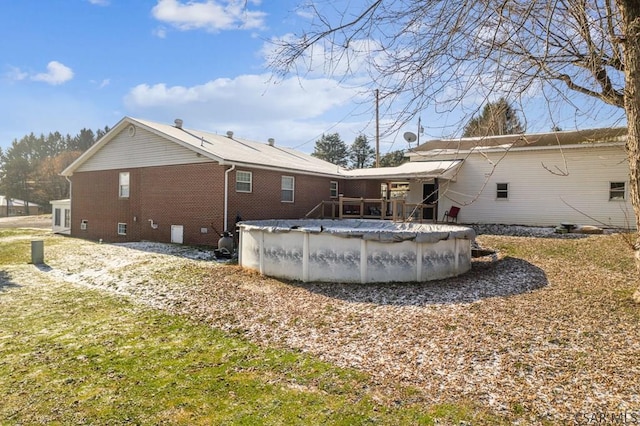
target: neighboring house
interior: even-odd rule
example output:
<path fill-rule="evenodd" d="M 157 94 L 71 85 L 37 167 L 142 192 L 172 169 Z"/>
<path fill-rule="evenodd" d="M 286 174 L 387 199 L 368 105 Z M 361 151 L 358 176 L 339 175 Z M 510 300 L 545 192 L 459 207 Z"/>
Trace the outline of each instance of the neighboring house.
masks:
<path fill-rule="evenodd" d="M 18 216 L 27 215 L 38 215 L 43 213 L 43 209 L 40 205 L 13 198 L 8 198 L 4 196 L 0 196 L 0 217 Z"/>
<path fill-rule="evenodd" d="M 71 235 L 79 237 L 108 242 L 145 240 L 193 244 L 215 245 L 224 230 L 233 231 L 237 220 L 302 218 L 325 200 L 338 200 L 340 196 L 353 197 L 380 198 L 382 182 L 439 176 L 443 173 L 442 162 L 407 164 L 397 168 L 382 168 L 373 174 L 368 170 L 347 171 L 335 165 L 295 150 L 279 146 L 271 139 L 263 143 L 238 138 L 230 132 L 225 136 L 183 128 L 181 119 L 174 126 L 125 117 L 94 145 L 61 173 L 71 181 Z M 459 164 L 456 160 L 445 164 Z"/>
<path fill-rule="evenodd" d="M 70 234 L 71 220 L 71 204 L 70 199 L 63 199 L 61 200 L 55 200 L 50 202 L 52 209 L 52 230 L 54 233 L 65 234 Z"/>
<path fill-rule="evenodd" d="M 439 219 L 452 205 L 461 207 L 459 221 L 467 223 L 514 224 L 544 226 L 554 226 L 564 222 L 608 227 L 635 228 L 634 213 L 629 198 L 629 169 L 625 150 L 626 128 L 617 128 L 532 134 L 511 135 L 429 141 L 417 147 L 409 155 L 412 162 L 440 160 L 459 160 L 464 162 L 453 179 L 410 183 L 410 195 L 419 198 L 426 192 L 437 189 Z"/>

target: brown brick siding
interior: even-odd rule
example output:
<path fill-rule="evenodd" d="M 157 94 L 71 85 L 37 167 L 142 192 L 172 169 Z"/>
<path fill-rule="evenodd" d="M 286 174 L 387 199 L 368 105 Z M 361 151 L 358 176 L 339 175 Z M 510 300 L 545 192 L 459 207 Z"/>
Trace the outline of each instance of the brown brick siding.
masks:
<path fill-rule="evenodd" d="M 217 243 L 223 220 L 223 206 L 224 168 L 212 163 L 75 173 L 72 177 L 72 235 L 95 240 L 102 239 L 106 242 L 118 242 L 148 240 L 163 242 L 171 242 L 171 225 L 184 225 L 184 243 L 213 245 Z M 130 173 L 130 196 L 126 199 L 118 198 L 119 172 L 126 171 Z M 118 222 L 127 223 L 127 236 L 116 235 Z M 80 222 L 84 219 L 88 220 L 87 231 L 80 230 Z M 158 225 L 157 229 L 151 228 L 150 218 Z M 201 228 L 206 228 L 207 233 L 201 233 Z"/>
<path fill-rule="evenodd" d="M 72 220 L 71 235 L 79 237 L 107 242 L 122 242 L 146 240 L 164 242 L 171 242 L 171 225 L 182 225 L 184 229 L 184 244 L 216 245 L 224 226 L 224 180 L 226 167 L 211 163 L 197 164 L 74 173 L 72 177 Z M 251 193 L 236 193 L 236 171 L 229 172 L 229 195 L 228 226 L 232 232 L 237 214 L 244 220 L 283 218 L 301 218 L 322 201 L 330 199 L 330 181 L 338 180 L 340 193 L 346 182 L 338 179 L 239 167 L 236 170 L 252 171 L 253 187 Z M 281 179 L 283 175 L 295 177 L 294 203 L 281 202 Z M 119 174 L 122 170 L 130 173 L 130 197 L 124 200 L 118 197 Z M 127 223 L 127 236 L 117 236 L 118 222 Z M 82 219 L 89 221 L 86 231 L 79 230 Z M 152 228 L 149 219 L 158 225 L 157 229 Z M 201 233 L 201 229 L 206 229 L 208 233 Z"/>
<path fill-rule="evenodd" d="M 374 180 L 351 180 L 344 182 L 343 189 L 341 191 L 345 197 L 359 197 L 375 199 L 379 199 L 381 196 L 381 183 L 384 181 Z"/>
<path fill-rule="evenodd" d="M 252 171 L 253 187 L 251 193 L 236 192 L 235 187 L 236 182 L 235 171 L 231 172 L 229 176 L 230 196 L 229 226 L 232 226 L 237 213 L 244 220 L 273 219 L 277 218 L 288 219 L 302 218 L 323 200 L 330 200 L 330 181 L 339 181 L 339 189 L 342 182 L 338 179 L 297 174 L 285 172 L 254 169 L 238 167 L 238 171 Z M 281 202 L 281 176 L 291 176 L 295 178 L 294 193 L 294 203 Z"/>

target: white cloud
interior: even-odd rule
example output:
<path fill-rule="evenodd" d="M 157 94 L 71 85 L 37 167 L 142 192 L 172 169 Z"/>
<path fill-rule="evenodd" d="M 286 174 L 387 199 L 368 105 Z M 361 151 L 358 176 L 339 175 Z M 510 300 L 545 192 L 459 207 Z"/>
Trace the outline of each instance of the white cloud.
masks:
<path fill-rule="evenodd" d="M 97 85 L 98 87 L 98 89 L 103 89 L 109 85 L 110 83 L 111 85 L 111 80 L 107 78 L 105 78 L 105 79 L 101 81 L 91 80 L 91 83 Z"/>
<path fill-rule="evenodd" d="M 295 78 L 290 78 L 277 83 L 270 82 L 270 75 L 242 75 L 233 79 L 223 78 L 216 79 L 203 84 L 190 87 L 178 86 L 168 86 L 162 83 L 153 85 L 141 84 L 133 88 L 127 96 L 126 102 L 129 107 L 154 108 L 152 107 L 188 106 L 216 111 L 216 117 L 226 117 L 235 116 L 239 112 L 247 111 L 264 119 L 283 117 L 302 119 L 316 117 L 333 108 L 350 102 L 358 95 L 356 90 L 340 85 L 337 81 L 329 79 L 318 79 L 306 80 Z M 236 110 L 232 112 L 230 105 Z"/>
<path fill-rule="evenodd" d="M 203 2 L 189 1 L 185 3 L 178 0 L 159 0 L 152 10 L 152 15 L 158 20 L 184 31 L 188 30 L 203 29 L 210 32 L 217 32 L 222 30 L 239 29 L 259 29 L 265 26 L 266 13 L 261 11 L 249 10 L 249 3 L 258 5 L 258 1 L 232 0 L 208 0 Z"/>
<path fill-rule="evenodd" d="M 86 0 L 90 3 L 94 5 L 103 6 L 107 6 L 110 4 L 110 0 Z"/>
<path fill-rule="evenodd" d="M 53 85 L 58 85 L 66 82 L 72 79 L 74 75 L 72 69 L 59 62 L 55 61 L 50 61 L 47 66 L 47 73 L 39 73 L 32 76 L 31 75 L 31 79 L 35 81 L 41 81 Z"/>
<path fill-rule="evenodd" d="M 296 146 L 318 138 L 322 133 L 339 132 L 349 144 L 367 125 L 373 114 L 354 116 L 353 111 L 360 103 L 365 103 L 365 109 L 371 107 L 357 88 L 348 87 L 330 79 L 308 79 L 290 78 L 274 84 L 269 74 L 259 75 L 243 75 L 232 79 L 220 78 L 195 86 L 169 86 L 165 84 L 141 84 L 131 89 L 125 98 L 127 114 L 170 123 L 176 118 L 184 119 L 186 127 L 223 133 L 227 130 L 234 130 L 238 136 L 258 140 L 274 137 L 281 145 Z"/>
<path fill-rule="evenodd" d="M 13 81 L 19 81 L 23 80 L 28 77 L 28 73 L 21 71 L 19 68 L 15 67 L 10 67 L 10 69 L 5 75 L 6 78 Z"/>
<path fill-rule="evenodd" d="M 157 29 L 152 30 L 152 34 L 157 37 L 162 39 L 166 38 L 166 34 L 167 34 L 166 28 L 162 27 L 155 28 Z"/>

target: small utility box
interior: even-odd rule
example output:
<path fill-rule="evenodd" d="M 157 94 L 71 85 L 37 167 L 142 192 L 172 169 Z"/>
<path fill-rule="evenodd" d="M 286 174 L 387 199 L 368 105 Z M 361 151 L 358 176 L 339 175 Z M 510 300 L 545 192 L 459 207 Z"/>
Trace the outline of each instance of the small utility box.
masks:
<path fill-rule="evenodd" d="M 31 263 L 37 265 L 44 264 L 44 244 L 43 240 L 31 240 Z"/>

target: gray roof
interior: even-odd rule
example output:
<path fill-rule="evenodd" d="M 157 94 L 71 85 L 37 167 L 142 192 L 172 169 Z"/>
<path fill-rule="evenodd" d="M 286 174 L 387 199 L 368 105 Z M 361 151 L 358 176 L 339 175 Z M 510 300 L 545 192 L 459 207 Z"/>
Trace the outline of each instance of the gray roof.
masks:
<path fill-rule="evenodd" d="M 35 203 L 22 200 L 13 198 L 8 198 L 4 196 L 0 196 L 0 206 L 2 206 L 6 207 L 8 202 L 9 206 L 19 207 L 24 206 L 28 203 L 30 207 L 40 207 L 40 205 Z"/>
<path fill-rule="evenodd" d="M 400 166 L 384 168 L 348 170 L 331 163 L 293 149 L 279 146 L 275 143 L 250 141 L 233 135 L 223 135 L 140 119 L 125 117 L 101 139 L 61 173 L 65 176 L 69 176 L 117 135 L 131 125 L 137 126 L 215 161 L 222 165 L 234 165 L 275 170 L 295 173 L 319 175 L 337 178 L 380 179 L 405 179 L 415 177 L 435 177 L 451 171 L 459 166 L 459 162 L 445 162 L 439 161 L 410 164 L 406 163 Z"/>
<path fill-rule="evenodd" d="M 386 167 L 348 170 L 343 173 L 351 177 L 365 179 L 389 179 L 416 178 L 429 178 L 438 177 L 446 179 L 455 179 L 458 169 L 461 165 L 463 160 L 451 160 L 447 161 L 439 160 L 433 161 L 407 162 L 395 167 Z"/>
<path fill-rule="evenodd" d="M 438 139 L 428 141 L 420 145 L 412 151 L 416 152 L 443 151 L 469 151 L 474 150 L 507 148 L 511 149 L 551 147 L 555 146 L 570 147 L 591 146 L 604 143 L 622 143 L 626 142 L 627 128 L 604 128 L 602 129 L 593 129 L 530 134 L 516 134 L 495 136 L 475 137 L 452 139 Z"/>
<path fill-rule="evenodd" d="M 272 168 L 333 175 L 339 172 L 340 167 L 307 154 L 288 148 L 269 144 L 267 140 L 263 143 L 240 138 L 234 135 L 230 136 L 189 129 L 137 119 L 129 118 L 131 122 L 151 130 L 156 130 L 173 139 L 178 140 L 192 147 L 210 154 L 212 158 L 223 164 L 232 164 L 254 166 L 260 166 Z"/>

